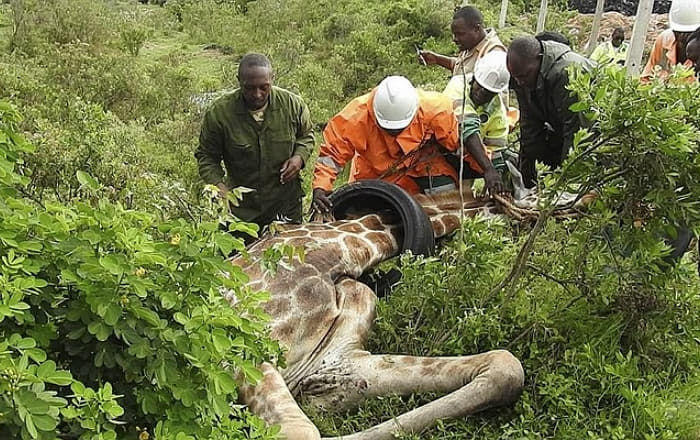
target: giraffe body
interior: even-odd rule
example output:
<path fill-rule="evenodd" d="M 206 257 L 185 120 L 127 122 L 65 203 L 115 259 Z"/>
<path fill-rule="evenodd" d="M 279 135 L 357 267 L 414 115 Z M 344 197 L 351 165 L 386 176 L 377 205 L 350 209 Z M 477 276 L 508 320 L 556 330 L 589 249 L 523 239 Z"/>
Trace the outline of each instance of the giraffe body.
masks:
<path fill-rule="evenodd" d="M 442 418 L 462 417 L 490 407 L 511 403 L 519 396 L 525 376 L 519 361 L 508 352 L 500 350 L 469 356 L 438 358 L 371 354 L 364 349 L 375 315 L 376 295 L 369 287 L 356 280 L 365 270 L 399 253 L 403 230 L 391 215 L 371 214 L 356 219 L 320 224 L 288 225 L 274 235 L 263 238 L 249 249 L 249 259 L 239 256 L 231 260 L 249 275 L 251 288 L 270 291 L 271 297 L 264 307 L 272 318 L 270 334 L 286 348 L 287 367 L 280 371 L 268 363 L 261 366 L 264 378 L 255 386 L 242 384 L 241 401 L 269 423 L 280 424 L 287 440 L 318 440 L 322 436 L 300 409 L 294 398 L 302 396 L 312 404 L 322 408 L 345 408 L 355 406 L 366 398 L 391 394 L 409 394 L 415 392 L 444 392 L 445 396 L 414 410 L 362 432 L 342 437 L 346 439 L 391 439 L 397 431 L 420 432 Z M 449 194 L 416 197 L 431 221 L 436 238 L 449 234 L 460 226 L 460 214 L 491 213 L 495 207 L 492 203 L 474 199 L 469 191 L 461 197 L 456 191 Z M 257 262 L 264 250 L 277 242 L 305 247 L 305 258 L 280 267 L 275 273 L 264 272 Z"/>

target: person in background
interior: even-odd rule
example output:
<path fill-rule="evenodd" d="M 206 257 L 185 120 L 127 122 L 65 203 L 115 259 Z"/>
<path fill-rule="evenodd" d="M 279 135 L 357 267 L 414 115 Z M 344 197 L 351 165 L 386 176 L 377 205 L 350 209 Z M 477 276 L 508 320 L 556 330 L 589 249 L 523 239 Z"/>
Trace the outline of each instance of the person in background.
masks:
<path fill-rule="evenodd" d="M 204 115 L 199 141 L 195 156 L 198 162 L 200 175 L 205 182 L 217 186 L 223 198 L 231 188 L 241 186 L 254 190 L 245 194 L 239 204 L 231 208 L 234 215 L 243 221 L 255 223 L 261 228 L 275 220 L 302 221 L 302 191 L 300 174 L 314 147 L 314 138 L 309 110 L 300 97 L 286 90 L 273 86 L 273 71 L 269 59 L 261 54 L 251 53 L 243 56 L 238 69 L 240 88 L 216 100 Z"/>
<path fill-rule="evenodd" d="M 349 161 L 354 161 L 349 182 L 367 179 L 381 179 L 398 185 L 410 193 L 426 192 L 431 193 L 455 188 L 458 177 L 457 170 L 446 161 L 444 153 L 459 151 L 459 128 L 452 101 L 441 93 L 416 90 L 407 78 L 400 76 L 389 76 L 369 93 L 354 99 L 339 113 L 330 120 L 323 132 L 323 141 L 314 171 L 313 186 L 313 208 L 322 213 L 329 212 L 333 205 L 328 197 L 338 174 Z M 467 154 L 464 159 L 470 169 L 485 177 L 487 189 L 496 193 L 503 192 L 502 179 L 492 165 L 481 145 L 465 144 Z"/>
<path fill-rule="evenodd" d="M 686 48 L 686 54 L 687 58 L 686 65 L 693 68 L 696 78 L 700 78 L 700 27 L 699 27 L 689 36 Z"/>
<path fill-rule="evenodd" d="M 443 93 L 452 99 L 455 112 L 461 125 L 461 133 L 464 145 L 476 144 L 473 148 L 485 148 L 494 166 L 501 174 L 506 170 L 505 160 L 509 159 L 506 148 L 509 129 L 506 109 L 500 94 L 508 88 L 510 77 L 506 64 L 506 53 L 501 51 L 494 51 L 487 54 L 476 63 L 474 74 L 465 76 L 459 75 L 452 77 Z M 456 168 L 460 167 L 458 159 L 455 164 L 451 161 Z M 465 176 L 470 178 L 480 176 Z M 464 82 L 466 78 L 468 85 Z"/>
<path fill-rule="evenodd" d="M 570 47 L 553 41 L 540 41 L 534 37 L 527 36 L 514 39 L 509 48 L 507 55 L 507 66 L 514 84 L 521 112 L 520 125 L 521 135 L 519 161 L 519 170 L 522 174 L 525 186 L 530 188 L 535 186 L 537 177 L 535 166 L 537 160 L 553 168 L 560 166 L 568 154 L 573 144 L 574 135 L 582 125 L 582 116 L 569 108 L 577 99 L 567 88 L 569 80 L 569 66 L 579 66 L 588 71 L 594 66 L 590 60 L 572 51 Z"/>
<path fill-rule="evenodd" d="M 687 45 L 690 36 L 700 25 L 700 0 L 673 0 L 669 14 L 669 22 L 670 28 L 662 32 L 656 39 L 642 74 L 642 81 L 649 81 L 655 74 L 664 79 L 676 64 L 683 64 L 687 62 Z"/>
<path fill-rule="evenodd" d="M 428 50 L 418 50 L 419 60 L 428 65 L 439 65 L 451 71 L 453 75 L 472 73 L 477 61 L 486 54 L 495 50 L 505 52 L 506 49 L 493 28 L 485 28 L 482 14 L 478 9 L 472 6 L 465 6 L 460 8 L 454 13 L 451 28 L 454 42 L 459 49 L 458 57 L 444 56 Z"/>
<path fill-rule="evenodd" d="M 611 34 L 610 40 L 602 43 L 597 46 L 591 55 L 591 59 L 599 64 L 613 64 L 624 65 L 629 44 L 625 42 L 625 35 L 624 28 L 620 27 L 616 27 Z"/>

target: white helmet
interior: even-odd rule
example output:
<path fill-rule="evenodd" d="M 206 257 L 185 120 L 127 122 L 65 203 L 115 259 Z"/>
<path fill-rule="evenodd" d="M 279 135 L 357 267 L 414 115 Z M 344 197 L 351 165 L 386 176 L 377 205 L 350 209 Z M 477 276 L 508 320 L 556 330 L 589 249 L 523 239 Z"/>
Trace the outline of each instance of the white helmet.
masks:
<path fill-rule="evenodd" d="M 510 75 L 506 63 L 506 52 L 502 51 L 491 51 L 478 60 L 475 65 L 474 72 L 474 78 L 481 86 L 487 90 L 495 93 L 499 93 L 506 89 L 509 85 Z"/>
<path fill-rule="evenodd" d="M 691 32 L 696 30 L 700 25 L 700 0 L 673 0 L 669 12 L 669 19 L 670 27 L 673 31 L 682 32 Z"/>
<path fill-rule="evenodd" d="M 376 90 L 373 102 L 373 109 L 378 125 L 384 129 L 393 130 L 402 129 L 408 126 L 417 112 L 419 101 L 418 95 L 416 90 L 408 79 L 402 76 L 390 76 L 381 81 Z"/>

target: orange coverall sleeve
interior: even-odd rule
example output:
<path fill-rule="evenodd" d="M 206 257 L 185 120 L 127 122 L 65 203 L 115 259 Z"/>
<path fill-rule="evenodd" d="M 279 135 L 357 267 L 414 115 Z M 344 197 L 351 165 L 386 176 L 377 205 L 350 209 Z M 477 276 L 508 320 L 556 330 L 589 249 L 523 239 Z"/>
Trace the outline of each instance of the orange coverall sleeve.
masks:
<path fill-rule="evenodd" d="M 334 116 L 329 122 L 323 132 L 323 142 L 320 148 L 319 155 L 315 165 L 312 189 L 321 188 L 327 191 L 331 191 L 334 183 L 338 174 L 348 162 L 354 157 L 355 149 L 353 145 L 347 141 L 344 135 L 346 122 L 340 118 Z"/>
<path fill-rule="evenodd" d="M 459 147 L 459 135 L 457 118 L 452 111 L 441 111 L 435 115 L 431 122 L 436 141 L 445 148 L 450 151 L 457 151 Z"/>
<path fill-rule="evenodd" d="M 655 66 L 661 64 L 662 57 L 665 57 L 663 46 L 662 39 L 663 41 L 663 35 L 659 35 L 655 40 L 653 47 L 650 53 L 649 58 L 643 70 L 641 77 L 643 80 L 647 80 L 652 77 Z"/>

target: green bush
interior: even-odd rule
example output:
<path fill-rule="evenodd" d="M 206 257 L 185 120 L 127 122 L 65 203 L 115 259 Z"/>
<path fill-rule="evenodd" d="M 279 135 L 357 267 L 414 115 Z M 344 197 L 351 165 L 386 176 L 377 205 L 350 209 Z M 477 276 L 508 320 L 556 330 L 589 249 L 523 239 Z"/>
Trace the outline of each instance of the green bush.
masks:
<path fill-rule="evenodd" d="M 227 263 L 223 257 L 244 244 L 218 228 L 225 219 L 224 204 L 201 206 L 200 221 L 175 220 L 161 223 L 152 213 L 127 209 L 102 197 L 103 187 L 85 172 L 77 172 L 82 200 L 71 205 L 54 202 L 37 203 L 24 197 L 29 179 L 21 157 L 34 149 L 17 133 L 18 113 L 4 101 L 0 105 L 0 245 L 0 430 L 2 438 L 54 438 L 58 435 L 84 439 L 114 439 L 138 428 L 162 438 L 244 438 L 244 428 L 265 439 L 276 433 L 229 403 L 236 399 L 235 371 L 250 382 L 261 378 L 255 363 L 280 356 L 279 346 L 264 334 L 265 316 L 259 305 L 267 296 L 244 288 L 246 277 L 240 269 Z M 230 293 L 231 305 L 222 297 L 222 288 Z"/>

